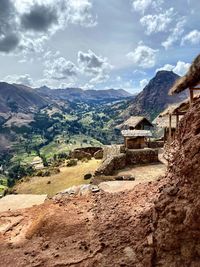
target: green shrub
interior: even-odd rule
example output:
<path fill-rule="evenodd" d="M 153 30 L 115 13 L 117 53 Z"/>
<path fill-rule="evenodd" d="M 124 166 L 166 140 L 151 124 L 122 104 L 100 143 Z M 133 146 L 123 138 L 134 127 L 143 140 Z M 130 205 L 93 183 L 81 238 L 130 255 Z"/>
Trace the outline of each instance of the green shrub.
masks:
<path fill-rule="evenodd" d="M 77 159 L 70 159 L 67 163 L 68 168 L 69 167 L 78 165 L 77 164 Z"/>

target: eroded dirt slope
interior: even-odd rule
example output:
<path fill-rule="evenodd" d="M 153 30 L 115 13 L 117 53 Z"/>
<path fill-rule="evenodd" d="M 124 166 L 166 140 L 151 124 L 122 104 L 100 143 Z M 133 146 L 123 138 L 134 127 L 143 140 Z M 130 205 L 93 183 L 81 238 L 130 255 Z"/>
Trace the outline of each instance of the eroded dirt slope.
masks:
<path fill-rule="evenodd" d="M 159 193 L 160 181 L 153 184 L 139 185 L 132 191 L 115 194 L 98 193 L 93 195 L 74 197 L 59 197 L 55 200 L 48 201 L 43 205 L 19 212 L 2 214 L 0 222 L 1 237 L 0 252 L 1 266 L 91 266 L 134 266 L 135 262 L 140 263 L 138 266 L 151 262 L 152 249 L 151 222 L 149 215 L 155 196 Z M 145 251 L 149 256 L 143 260 L 141 250 L 142 249 L 145 244 Z"/>
<path fill-rule="evenodd" d="M 200 99 L 193 106 L 181 123 L 178 135 L 174 145 L 174 152 L 168 173 L 162 180 L 139 185 L 132 190 L 114 194 L 104 193 L 99 193 L 73 197 L 61 196 L 49 201 L 42 205 L 18 212 L 2 213 L 0 219 L 0 256 L 1 266 L 49 266 L 112 267 L 118 266 L 131 267 L 200 267 L 200 199 L 199 195 L 200 183 Z"/>

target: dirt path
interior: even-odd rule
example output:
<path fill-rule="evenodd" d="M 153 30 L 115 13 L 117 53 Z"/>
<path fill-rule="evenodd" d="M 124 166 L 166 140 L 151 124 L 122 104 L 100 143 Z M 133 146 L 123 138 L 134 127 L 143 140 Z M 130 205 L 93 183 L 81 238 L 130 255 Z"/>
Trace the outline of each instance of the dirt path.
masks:
<path fill-rule="evenodd" d="M 137 165 L 133 167 L 127 168 L 121 171 L 116 172 L 116 176 L 120 176 L 127 175 L 135 177 L 135 184 L 141 183 L 144 182 L 154 181 L 154 180 L 158 179 L 159 176 L 163 176 L 165 174 L 166 170 L 166 166 L 163 164 L 152 164 L 148 165 Z"/>
<path fill-rule="evenodd" d="M 161 164 L 150 164 L 152 165 L 134 166 L 136 167 L 127 168 L 121 171 L 117 172 L 116 176 L 131 176 L 135 177 L 135 181 L 111 181 L 103 182 L 99 184 L 100 189 L 101 189 L 106 192 L 112 193 L 123 192 L 121 191 L 131 190 L 137 185 L 141 183 L 150 182 L 154 181 L 160 177 L 160 176 L 164 176 L 166 169 L 165 165 Z"/>
<path fill-rule="evenodd" d="M 0 212 L 11 210 L 13 211 L 14 210 L 28 208 L 33 206 L 34 205 L 39 205 L 43 203 L 47 197 L 47 195 L 31 195 L 23 194 L 21 195 L 8 195 L 0 199 Z"/>

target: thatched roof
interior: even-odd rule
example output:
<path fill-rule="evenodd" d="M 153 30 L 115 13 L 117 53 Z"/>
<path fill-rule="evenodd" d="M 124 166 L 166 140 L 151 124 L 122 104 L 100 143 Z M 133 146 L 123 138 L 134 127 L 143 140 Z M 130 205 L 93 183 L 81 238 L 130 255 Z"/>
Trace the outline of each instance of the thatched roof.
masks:
<path fill-rule="evenodd" d="M 170 89 L 169 94 L 171 95 L 182 92 L 184 90 L 188 88 L 196 87 L 200 82 L 200 55 L 198 55 L 194 60 L 188 71 L 185 76 L 184 76 L 175 82 L 174 86 Z"/>
<path fill-rule="evenodd" d="M 187 99 L 179 103 L 172 105 L 171 105 L 167 108 L 161 113 L 158 115 L 161 117 L 171 114 L 171 115 L 182 114 L 182 115 L 187 112 L 190 106 L 190 99 Z M 200 94 L 196 94 L 194 97 L 194 99 L 196 99 L 200 98 Z"/>
<path fill-rule="evenodd" d="M 123 123 L 118 126 L 118 128 L 121 128 L 125 126 L 131 127 L 135 128 L 136 127 L 140 124 L 142 123 L 151 127 L 153 127 L 152 123 L 149 120 L 142 116 L 131 116 L 130 118 Z"/>
<path fill-rule="evenodd" d="M 124 130 L 121 132 L 124 137 L 152 137 L 152 135 L 151 131 L 147 130 Z"/>
<path fill-rule="evenodd" d="M 165 115 L 167 116 L 159 116 L 156 118 L 155 118 L 153 122 L 157 127 L 162 128 L 169 128 L 169 116 Z M 175 129 L 176 127 L 176 117 L 174 116 L 172 116 L 171 127 Z"/>

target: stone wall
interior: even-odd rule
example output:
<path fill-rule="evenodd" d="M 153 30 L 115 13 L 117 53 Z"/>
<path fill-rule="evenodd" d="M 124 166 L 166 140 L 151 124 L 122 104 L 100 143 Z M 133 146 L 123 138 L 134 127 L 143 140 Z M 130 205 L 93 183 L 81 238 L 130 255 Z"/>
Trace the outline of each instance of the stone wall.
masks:
<path fill-rule="evenodd" d="M 146 148 L 147 149 L 143 149 L 127 150 L 126 153 L 126 161 L 127 165 L 141 164 L 145 164 L 157 162 L 159 161 L 158 158 L 158 149 L 154 149 Z"/>
<path fill-rule="evenodd" d="M 101 159 L 103 156 L 103 148 L 99 147 L 86 147 L 84 148 L 79 148 L 75 149 L 72 153 L 71 151 L 70 157 L 73 158 L 75 158 L 79 160 L 86 158 L 89 160 L 90 159 L 93 157 L 98 158 L 96 159 Z"/>
<path fill-rule="evenodd" d="M 103 175 L 113 175 L 116 170 L 124 169 L 126 167 L 131 165 L 142 164 L 154 163 L 159 161 L 158 158 L 158 149 L 153 149 L 147 148 L 145 149 L 140 149 L 128 150 L 127 149 L 125 153 L 120 153 L 117 155 L 111 155 L 104 159 L 101 165 L 97 170 L 95 173 L 96 176 Z"/>
<path fill-rule="evenodd" d="M 121 154 L 111 157 L 109 157 L 105 159 L 104 160 L 99 168 L 96 170 L 95 175 L 95 176 L 104 175 L 110 175 L 114 174 L 114 171 L 117 170 L 122 169 L 126 167 L 126 154 L 122 154 L 121 152 Z"/>
<path fill-rule="evenodd" d="M 120 155 L 121 145 L 110 145 L 108 146 L 104 146 L 103 151 L 103 158 L 105 159 L 110 157 L 114 157 L 115 156 Z"/>
<path fill-rule="evenodd" d="M 151 148 L 163 148 L 164 146 L 164 141 L 152 141 L 148 143 L 148 147 Z"/>

